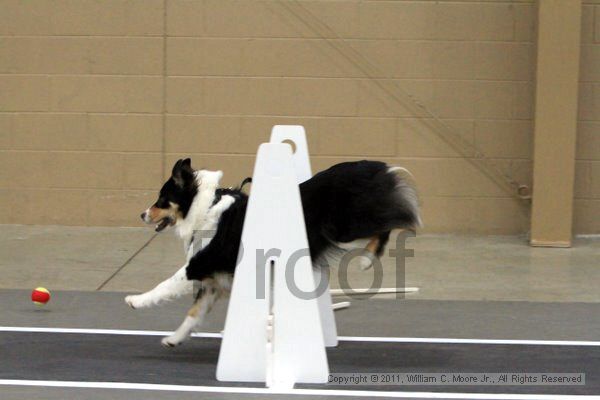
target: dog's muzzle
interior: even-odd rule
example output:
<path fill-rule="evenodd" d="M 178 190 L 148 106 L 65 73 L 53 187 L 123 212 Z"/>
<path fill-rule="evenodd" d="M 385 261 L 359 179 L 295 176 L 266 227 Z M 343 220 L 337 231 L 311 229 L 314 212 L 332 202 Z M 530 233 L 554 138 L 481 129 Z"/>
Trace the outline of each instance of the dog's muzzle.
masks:
<path fill-rule="evenodd" d="M 159 232 L 163 230 L 169 226 L 171 226 L 175 224 L 175 220 L 173 218 L 169 217 L 164 217 L 156 223 L 155 230 L 157 232 Z M 153 221 L 148 210 L 147 210 L 141 214 L 140 217 L 146 224 L 151 224 L 155 222 L 156 221 Z"/>
<path fill-rule="evenodd" d="M 148 211 L 144 211 L 140 216 L 143 222 L 148 223 L 152 223 L 152 222 L 149 215 Z"/>

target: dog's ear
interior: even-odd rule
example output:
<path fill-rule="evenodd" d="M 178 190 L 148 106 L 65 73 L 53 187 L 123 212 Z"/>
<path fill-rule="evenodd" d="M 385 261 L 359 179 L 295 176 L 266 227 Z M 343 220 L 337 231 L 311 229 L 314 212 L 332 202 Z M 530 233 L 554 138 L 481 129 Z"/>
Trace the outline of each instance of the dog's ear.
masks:
<path fill-rule="evenodd" d="M 172 171 L 172 177 L 176 185 L 183 187 L 187 186 L 193 179 L 193 170 L 191 167 L 191 160 L 188 158 L 184 160 L 180 158 L 175 164 Z"/>

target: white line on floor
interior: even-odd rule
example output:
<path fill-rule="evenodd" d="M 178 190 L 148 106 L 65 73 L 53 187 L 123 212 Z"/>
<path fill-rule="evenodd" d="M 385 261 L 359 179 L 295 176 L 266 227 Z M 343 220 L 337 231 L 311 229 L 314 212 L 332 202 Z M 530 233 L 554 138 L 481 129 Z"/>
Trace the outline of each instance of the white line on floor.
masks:
<path fill-rule="evenodd" d="M 411 392 L 323 389 L 278 389 L 247 387 L 226 387 L 158 384 L 113 382 L 52 381 L 40 380 L 18 380 L 0 379 L 0 385 L 77 388 L 143 390 L 189 392 L 222 393 L 249 394 L 278 395 L 284 394 L 293 395 L 345 396 L 368 397 L 442 399 L 470 399 L 495 400 L 599 400 L 600 396 L 592 395 L 516 394 L 461 393 L 445 392 Z"/>
<path fill-rule="evenodd" d="M 552 346 L 600 346 L 600 341 L 545 340 L 493 339 L 451 338 L 424 338 L 402 337 L 370 337 L 338 336 L 339 341 L 366 342 L 399 343 L 429 343 L 452 344 L 485 344 L 508 345 L 529 345 Z M 121 335 L 154 336 L 166 336 L 171 334 L 171 331 L 129 330 L 107 329 L 54 328 L 48 327 L 0 327 L 0 332 L 30 332 L 53 333 L 92 334 Z M 215 338 L 220 338 L 223 336 L 219 333 L 193 333 L 192 337 Z"/>

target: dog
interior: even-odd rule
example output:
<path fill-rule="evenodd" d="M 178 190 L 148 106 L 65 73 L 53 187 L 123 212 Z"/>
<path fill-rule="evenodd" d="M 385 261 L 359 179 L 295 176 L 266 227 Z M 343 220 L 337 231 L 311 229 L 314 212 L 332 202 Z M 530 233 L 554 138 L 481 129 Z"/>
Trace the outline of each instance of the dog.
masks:
<path fill-rule="evenodd" d="M 140 215 L 146 224 L 154 224 L 157 233 L 172 227 L 184 243 L 186 262 L 175 274 L 146 293 L 127 296 L 124 301 L 134 309 L 150 307 L 194 292 L 193 281 L 198 282 L 194 303 L 180 327 L 171 335 L 162 339 L 163 346 L 172 347 L 181 344 L 202 321 L 220 295 L 229 294 L 237 261 L 248 198 L 243 189 L 249 178 L 236 188 L 220 188 L 219 182 L 223 175 L 221 171 L 194 170 L 191 165 L 191 159 L 179 159 L 173 167 L 171 176 L 160 189 L 158 200 Z M 382 162 L 365 160 L 337 164 L 319 173 L 299 186 L 311 258 L 315 267 L 327 267 L 333 255 L 364 245 L 361 261 L 363 268 L 368 268 L 376 258 L 382 255 L 393 229 L 415 230 L 421 223 L 418 198 L 412 175 L 404 168 L 390 166 Z M 194 232 L 214 231 L 214 236 L 201 249 L 194 252 Z"/>

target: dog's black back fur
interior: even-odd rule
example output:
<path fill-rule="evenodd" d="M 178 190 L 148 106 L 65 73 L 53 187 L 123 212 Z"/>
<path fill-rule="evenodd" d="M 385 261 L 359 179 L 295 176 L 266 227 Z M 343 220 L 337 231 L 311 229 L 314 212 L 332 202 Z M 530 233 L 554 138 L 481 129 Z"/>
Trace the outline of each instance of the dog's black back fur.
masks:
<path fill-rule="evenodd" d="M 378 236 L 383 242 L 387 242 L 390 230 L 398 228 L 413 228 L 419 224 L 419 218 L 407 199 L 403 198 L 398 189 L 398 179 L 395 174 L 389 172 L 389 166 L 382 162 L 370 161 L 359 161 L 338 164 L 317 174 L 312 178 L 300 185 L 300 191 L 309 245 L 312 259 L 316 260 L 337 242 L 345 243 L 360 239 Z M 209 244 L 192 257 L 187 268 L 188 279 L 201 280 L 219 273 L 233 274 L 235 269 L 248 200 L 248 196 L 239 189 L 217 189 L 216 200 L 225 195 L 232 195 L 236 201 L 221 215 L 215 235 Z"/>

